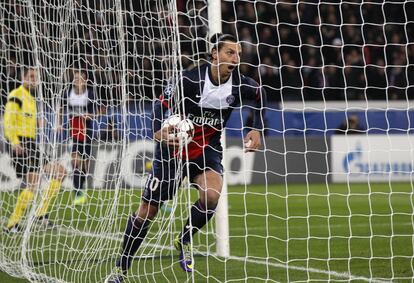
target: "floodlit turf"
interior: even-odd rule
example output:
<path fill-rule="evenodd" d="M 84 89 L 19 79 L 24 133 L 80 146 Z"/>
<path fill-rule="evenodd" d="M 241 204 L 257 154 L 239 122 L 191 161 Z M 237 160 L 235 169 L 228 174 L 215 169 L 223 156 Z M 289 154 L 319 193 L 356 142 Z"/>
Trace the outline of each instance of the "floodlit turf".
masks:
<path fill-rule="evenodd" d="M 8 282 L 13 283 L 25 283 L 30 282 L 26 280 L 14 277 L 11 276 L 6 273 L 0 272 L 0 282 L 4 283 Z"/>
<path fill-rule="evenodd" d="M 360 282 L 409 282 L 413 276 L 413 190 L 410 184 L 395 183 L 391 184 L 313 185 L 308 186 L 292 184 L 287 187 L 283 185 L 236 187 L 229 188 L 230 256 L 227 260 L 217 256 L 212 232 L 213 224 L 209 225 L 195 239 L 195 265 L 194 282 L 341 282 L 345 281 Z M 30 237 L 23 238 L 20 234 L 11 236 L 0 232 L 0 258 L 2 266 L 7 259 L 8 269 L 21 259 L 23 243 L 25 254 L 25 260 L 32 270 L 43 278 L 51 277 L 70 282 L 102 282 L 105 275 L 110 271 L 118 252 L 127 215 L 136 208 L 141 190 L 123 190 L 117 195 L 112 191 L 89 191 L 89 205 L 81 207 L 73 207 L 69 192 L 60 193 L 51 215 L 60 228 L 44 231 L 36 226 L 28 227 L 31 231 Z M 191 190 L 191 197 L 185 189 L 179 196 L 180 203 L 174 213 L 164 209 L 152 227 L 145 245 L 139 251 L 140 258 L 135 259 L 127 282 L 192 282 L 193 278 L 180 270 L 177 261 L 177 254 L 172 248 L 172 237 L 179 230 L 186 215 L 187 198 L 196 199 L 195 191 Z M 1 207 L 0 216 L 4 223 L 14 204 L 17 193 L 0 193 Z"/>

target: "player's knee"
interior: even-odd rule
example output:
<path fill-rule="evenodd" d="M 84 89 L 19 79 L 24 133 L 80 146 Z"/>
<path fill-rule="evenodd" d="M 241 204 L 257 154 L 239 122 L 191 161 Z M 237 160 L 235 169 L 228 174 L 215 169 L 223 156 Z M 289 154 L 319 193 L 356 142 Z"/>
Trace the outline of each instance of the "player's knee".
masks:
<path fill-rule="evenodd" d="M 206 211 L 214 211 L 216 208 L 218 204 L 218 200 L 212 199 L 214 200 L 208 200 L 208 198 L 204 204 Z"/>
<path fill-rule="evenodd" d="M 28 172 L 26 176 L 27 189 L 33 192 L 35 191 L 39 182 L 40 178 L 38 173 L 36 172 Z"/>
<path fill-rule="evenodd" d="M 55 179 L 62 180 L 67 176 L 67 172 L 66 170 L 61 164 L 57 163 L 52 166 L 52 177 Z"/>
<path fill-rule="evenodd" d="M 215 200 L 209 201 L 209 200 L 205 198 L 201 198 L 198 202 L 198 206 L 200 210 L 209 213 L 214 213 L 216 208 L 218 204 L 218 201 L 213 201 Z"/>
<path fill-rule="evenodd" d="M 74 159 L 72 159 L 71 163 L 73 168 L 81 169 L 82 165 L 82 164 L 81 160 L 80 160 L 76 158 Z"/>
<path fill-rule="evenodd" d="M 212 189 L 208 189 L 201 193 L 201 200 L 204 205 L 205 205 L 206 209 L 210 210 L 214 210 L 216 207 L 218 203 L 220 196 L 220 192 L 217 191 Z"/>
<path fill-rule="evenodd" d="M 137 221 L 139 221 L 143 222 L 146 220 L 153 220 L 157 214 L 159 209 L 159 206 L 142 201 L 139 208 L 138 209 L 135 214 L 136 215 L 138 219 Z"/>

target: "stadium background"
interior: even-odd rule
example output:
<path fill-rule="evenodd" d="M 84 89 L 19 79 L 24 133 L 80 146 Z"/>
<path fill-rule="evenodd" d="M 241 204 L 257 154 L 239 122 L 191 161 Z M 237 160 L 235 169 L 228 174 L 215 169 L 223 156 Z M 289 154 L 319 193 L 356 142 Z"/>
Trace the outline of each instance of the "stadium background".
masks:
<path fill-rule="evenodd" d="M 266 119 L 269 135 L 311 134 L 330 135 L 346 117 L 359 109 L 329 112 L 329 110 L 304 114 L 290 111 L 287 106 L 292 102 L 328 101 L 333 100 L 339 104 L 356 100 L 364 101 L 379 100 L 379 104 L 396 100 L 405 101 L 414 96 L 414 28 L 408 11 L 413 3 L 392 2 L 383 4 L 372 2 L 366 4 L 326 2 L 315 5 L 315 1 L 302 2 L 298 5 L 282 2 L 275 5 L 270 1 L 253 2 L 247 1 L 222 1 L 223 32 L 236 33 L 243 46 L 241 70 L 263 84 L 267 92 L 270 103 L 266 115 Z M 148 31 L 143 28 L 144 24 L 151 26 L 151 34 L 157 35 L 157 22 L 143 22 L 142 15 L 156 9 L 131 1 L 123 1 L 123 8 L 130 12 L 125 16 L 127 65 L 126 87 L 128 100 L 128 112 L 135 118 L 131 118 L 131 135 L 141 128 L 143 122 L 150 114 L 149 100 L 161 93 L 161 87 L 165 79 L 161 43 L 146 41 Z M 72 42 L 68 60 L 73 68 L 79 64 L 88 70 L 91 84 L 102 100 L 110 109 L 109 114 L 119 118 L 122 93 L 119 74 L 111 69 L 118 55 L 109 53 L 102 45 L 115 41 L 115 30 L 108 31 L 111 14 L 89 13 L 89 8 L 99 11 L 101 2 L 91 1 L 75 1 L 79 9 L 75 10 L 78 27 L 69 38 Z M 19 67 L 30 61 L 32 46 L 30 27 L 27 23 L 28 11 L 19 1 L 12 0 L 4 4 L 4 19 L 1 23 L 1 55 L 0 69 L 1 87 L 0 92 L 2 113 L 8 92 L 19 84 Z M 202 1 L 177 1 L 179 16 L 180 44 L 183 68 L 191 68 L 193 62 L 207 57 L 207 12 Z M 382 106 L 387 112 L 382 109 L 363 110 L 358 114 L 364 127 L 372 133 L 390 133 L 409 130 L 412 123 L 412 110 L 393 111 L 393 107 Z M 228 127 L 236 129 L 247 122 L 249 114 L 246 110 L 234 114 Z M 49 106 L 53 105 L 56 94 L 43 93 L 44 102 Z M 104 117 L 97 127 L 105 129 L 108 125 L 108 117 Z M 240 131 L 229 131 L 230 135 L 240 135 Z M 121 125 L 115 118 L 115 127 Z"/>
<path fill-rule="evenodd" d="M 412 132 L 413 116 L 409 101 L 414 95 L 414 15 L 406 12 L 414 9 L 414 3 L 401 1 L 390 2 L 374 1 L 365 4 L 349 1 L 340 4 L 336 1 L 308 1 L 295 4 L 286 2 L 262 1 L 255 3 L 251 1 L 222 1 L 223 32 L 237 33 L 243 45 L 242 71 L 260 81 L 266 88 L 270 103 L 266 113 L 268 144 L 270 153 L 280 158 L 286 149 L 271 145 L 293 140 L 289 153 L 300 157 L 301 163 L 291 162 L 301 167 L 283 168 L 278 176 L 283 181 L 299 176 L 302 182 L 312 181 L 308 173 L 309 167 L 325 183 L 325 176 L 316 170 L 317 166 L 309 166 L 312 155 L 318 155 L 319 164 L 329 164 L 325 146 L 329 145 L 330 137 L 341 123 L 351 114 L 358 115 L 363 126 L 369 134 L 408 134 Z M 166 76 L 161 50 L 157 42 L 147 43 L 146 30 L 142 29 L 143 8 L 138 1 L 122 1 L 125 11 L 135 11 L 126 16 L 127 34 L 126 44 L 128 73 L 126 89 L 128 93 L 128 116 L 122 116 L 121 103 L 122 92 L 119 75 L 111 70 L 118 54 L 103 53 L 102 42 L 115 45 L 115 36 L 107 38 L 111 16 L 105 12 L 90 15 L 84 8 L 100 10 L 103 1 L 75 1 L 83 9 L 77 9 L 78 28 L 70 37 L 75 43 L 69 54 L 76 55 L 81 54 L 80 58 L 71 58 L 87 67 L 93 88 L 108 106 L 108 115 L 100 118 L 95 124 L 97 136 L 112 126 L 120 138 L 124 124 L 128 120 L 128 137 L 132 141 L 151 137 L 150 120 L 150 100 L 159 93 Z M 3 111 L 7 93 L 19 83 L 19 68 L 31 54 L 30 25 L 24 24 L 27 20 L 27 11 L 20 1 L 12 0 L 2 4 L 0 67 L 1 89 L 1 111 Z M 196 61 L 207 57 L 207 24 L 203 1 L 193 1 L 195 7 L 185 1 L 177 1 L 180 12 L 179 21 L 183 68 L 188 68 Z M 234 137 L 234 143 L 240 142 L 240 126 L 248 123 L 249 109 L 243 109 L 234 113 L 229 124 L 229 137 Z M 52 109 L 54 97 L 52 93 L 44 93 L 46 109 Z M 394 196 L 404 197 L 410 193 L 408 189 L 394 186 Z M 52 119 L 46 114 L 48 121 L 46 132 L 49 138 L 52 134 Z M 358 189 L 357 191 L 372 202 L 371 193 Z M 312 144 L 323 147 L 312 153 Z M 68 141 L 67 136 L 58 137 L 64 144 Z M 409 228 L 400 233 L 406 235 L 412 234 Z M 409 205 L 403 213 L 410 214 L 412 209 Z M 402 273 L 402 277 L 410 277 L 412 272 Z M 153 21 L 144 24 L 157 26 L 157 21 Z M 369 205 L 364 202 L 357 210 Z M 373 211 L 364 211 L 365 215 L 371 215 Z M 155 28 L 150 31 L 155 34 L 159 31 Z M 394 256 L 399 256 L 398 252 L 391 251 Z M 275 169 L 266 168 L 272 172 L 279 172 Z M 381 246 L 391 246 L 390 241 Z M 402 264 L 412 271 L 411 266 Z M 100 139 L 108 143 L 108 138 Z"/>
<path fill-rule="evenodd" d="M 317 1 L 307 1 L 296 4 L 285 2 L 274 4 L 270 1 L 253 2 L 249 1 L 222 1 L 223 32 L 236 34 L 243 45 L 243 52 L 241 70 L 266 86 L 270 101 L 335 100 L 364 100 L 368 99 L 389 100 L 413 98 L 414 69 L 414 31 L 413 14 L 405 12 L 413 9 L 413 2 L 396 1 L 389 3 L 374 1 L 362 5 L 357 2 L 348 2 L 338 5 L 337 1 L 327 1 L 316 5 Z M 116 33 L 115 29 L 108 33 L 109 14 L 104 20 L 103 13 L 87 13 L 88 9 L 100 9 L 103 2 L 90 0 L 86 1 L 75 1 L 79 8 L 75 10 L 78 28 L 69 38 L 77 43 L 70 52 L 74 61 L 82 60 L 91 73 L 91 79 L 102 98 L 113 104 L 118 103 L 121 96 L 120 79 L 110 68 L 114 60 L 101 46 L 104 40 L 111 43 L 112 38 L 101 38 Z M 122 1 L 125 10 L 130 12 L 125 16 L 127 64 L 128 68 L 127 88 L 131 100 L 142 97 L 152 98 L 153 94 L 161 93 L 159 89 L 152 90 L 154 83 L 163 78 L 162 58 L 157 43 L 145 41 L 146 30 L 142 28 L 143 24 L 150 26 L 153 34 L 157 35 L 157 22 L 142 23 L 143 8 L 156 10 L 156 6 L 144 7 L 139 2 Z M 30 25 L 25 24 L 29 13 L 20 1 L 12 0 L 3 4 L 1 28 L 2 61 L 0 65 L 2 105 L 8 92 L 18 84 L 18 68 L 33 48 L 30 38 Z M 207 49 L 206 38 L 207 34 L 206 9 L 202 9 L 205 1 L 181 1 L 177 3 L 179 11 L 179 22 L 183 67 L 188 68 L 194 60 L 205 58 Z M 133 60 L 137 55 L 141 60 Z"/>

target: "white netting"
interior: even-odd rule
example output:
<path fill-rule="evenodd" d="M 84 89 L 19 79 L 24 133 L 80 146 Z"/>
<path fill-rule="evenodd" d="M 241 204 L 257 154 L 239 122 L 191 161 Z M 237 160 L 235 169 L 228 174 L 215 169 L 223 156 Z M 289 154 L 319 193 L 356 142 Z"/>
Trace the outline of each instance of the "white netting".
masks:
<path fill-rule="evenodd" d="M 241 140 L 251 123 L 251 104 L 235 110 L 228 123 L 228 146 L 225 164 L 229 187 L 230 257 L 223 258 L 216 253 L 217 238 L 213 219 L 194 239 L 195 272 L 187 275 L 180 270 L 172 242 L 187 218 L 189 206 L 197 199 L 195 190 L 183 190 L 163 208 L 133 262 L 127 282 L 369 282 L 412 281 L 414 273 L 412 166 L 412 116 L 414 43 L 413 1 L 399 1 L 234 1 L 221 1 L 222 32 L 234 34 L 243 46 L 240 72 L 253 78 L 266 89 L 269 101 L 264 118 L 266 135 L 262 151 L 243 155 Z M 0 270 L 37 282 L 101 282 L 112 269 L 120 251 L 126 219 L 137 208 L 143 186 L 153 158 L 151 101 L 160 94 L 168 81 L 183 70 L 208 60 L 209 27 L 207 1 L 123 0 L 2 0 L 0 4 L 0 64 L 2 112 L 9 92 L 20 84 L 21 67 L 29 64 L 38 67 L 41 84 L 38 94 L 39 116 L 46 122 L 39 130 L 39 146 L 63 163 L 69 174 L 50 211 L 50 218 L 57 224 L 54 229 L 45 230 L 32 223 L 36 205 L 31 206 L 22 221 L 24 231 L 18 235 L 0 231 Z M 94 120 L 93 151 L 87 184 L 88 203 L 82 206 L 74 206 L 67 114 L 62 120 L 64 132 L 53 131 L 64 92 L 70 87 L 74 69 L 87 71 L 90 85 L 107 111 Z M 4 227 L 17 201 L 20 181 L 16 177 L 2 136 L 0 143 L 0 221 Z M 363 134 L 349 137 L 351 133 Z"/>
<path fill-rule="evenodd" d="M 52 158 L 57 158 L 66 168 L 69 173 L 57 198 L 49 213 L 49 218 L 55 222 L 55 229 L 44 230 L 33 222 L 36 205 L 29 206 L 21 222 L 24 232 L 17 235 L 2 233 L 0 268 L 12 274 L 25 277 L 32 281 L 87 282 L 101 282 L 111 270 L 120 247 L 126 218 L 139 202 L 140 189 L 151 166 L 152 153 L 150 112 L 152 96 L 161 91 L 165 82 L 177 72 L 177 41 L 175 7 L 168 1 L 127 2 L 123 1 L 35 1 L 4 1 L 0 4 L 2 36 L 2 68 L 7 68 L 2 97 L 19 85 L 22 66 L 35 66 L 39 71 L 40 86 L 35 94 L 38 104 L 38 118 L 44 121 L 43 127 L 39 125 L 38 145 Z M 92 156 L 86 184 L 87 204 L 80 206 L 74 206 L 73 173 L 71 164 L 70 113 L 64 112 L 60 118 L 65 93 L 70 89 L 74 75 L 78 69 L 86 73 L 89 87 L 98 99 L 94 108 L 105 110 L 93 119 L 92 144 Z M 3 139 L 3 155 L 6 166 L 1 199 L 1 222 L 4 227 L 16 203 L 20 181 L 10 167 L 10 159 Z M 64 131 L 55 131 L 58 126 L 62 126 Z M 39 203 L 40 193 L 34 203 Z"/>

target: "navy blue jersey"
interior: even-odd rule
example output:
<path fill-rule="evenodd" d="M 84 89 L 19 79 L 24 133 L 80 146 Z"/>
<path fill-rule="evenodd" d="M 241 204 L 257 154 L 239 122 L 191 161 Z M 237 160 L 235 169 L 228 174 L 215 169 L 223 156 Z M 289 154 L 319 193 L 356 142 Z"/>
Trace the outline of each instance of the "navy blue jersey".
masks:
<path fill-rule="evenodd" d="M 206 148 L 209 147 L 221 153 L 222 151 L 220 140 L 221 133 L 227 122 L 232 111 L 240 105 L 246 105 L 248 102 L 255 101 L 255 110 L 253 127 L 260 130 L 263 128 L 262 117 L 262 111 L 265 106 L 266 98 L 264 90 L 260 87 L 256 81 L 249 77 L 240 74 L 236 68 L 229 79 L 229 80 L 218 85 L 211 79 L 211 71 L 210 64 L 206 64 L 199 67 L 183 72 L 181 81 L 173 82 L 168 85 L 156 103 L 155 109 L 154 132 L 158 131 L 161 127 L 162 120 L 163 120 L 173 113 L 178 113 L 191 120 L 195 127 L 194 138 L 188 146 L 188 151 L 183 152 L 183 158 L 187 156 L 189 160 L 193 160 L 201 156 Z M 182 93 L 178 96 L 176 92 L 182 82 Z M 163 147 L 157 146 L 157 151 L 162 150 Z M 156 157 L 161 156 L 159 152 Z"/>

